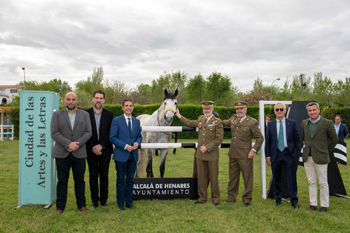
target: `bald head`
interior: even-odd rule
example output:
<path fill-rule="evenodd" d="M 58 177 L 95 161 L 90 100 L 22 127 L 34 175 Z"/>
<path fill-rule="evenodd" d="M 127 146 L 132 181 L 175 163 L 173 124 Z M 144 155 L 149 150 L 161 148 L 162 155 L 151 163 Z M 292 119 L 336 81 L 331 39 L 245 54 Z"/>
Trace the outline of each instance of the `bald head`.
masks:
<path fill-rule="evenodd" d="M 70 111 L 74 112 L 74 110 L 76 107 L 78 100 L 76 94 L 72 92 L 70 92 L 66 94 L 64 102 L 66 106 Z"/>

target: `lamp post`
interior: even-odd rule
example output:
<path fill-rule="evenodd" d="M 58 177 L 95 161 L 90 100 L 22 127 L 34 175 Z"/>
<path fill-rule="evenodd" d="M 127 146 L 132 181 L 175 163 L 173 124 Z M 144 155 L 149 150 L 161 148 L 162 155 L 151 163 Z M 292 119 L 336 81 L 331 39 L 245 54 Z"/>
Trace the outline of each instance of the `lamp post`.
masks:
<path fill-rule="evenodd" d="M 271 101 L 272 99 L 272 88 L 273 84 L 275 81 L 279 81 L 281 79 L 279 78 L 278 78 L 274 80 L 271 85 L 270 99 Z"/>
<path fill-rule="evenodd" d="M 24 72 L 24 91 L 25 89 L 25 67 L 22 67 L 22 69 Z"/>

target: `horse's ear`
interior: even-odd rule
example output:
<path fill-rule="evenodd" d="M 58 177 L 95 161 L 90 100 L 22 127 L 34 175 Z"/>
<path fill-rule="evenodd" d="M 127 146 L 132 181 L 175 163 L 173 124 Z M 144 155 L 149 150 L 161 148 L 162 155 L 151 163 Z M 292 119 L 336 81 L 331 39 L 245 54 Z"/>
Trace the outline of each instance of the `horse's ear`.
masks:
<path fill-rule="evenodd" d="M 166 88 L 164 90 L 164 96 L 167 96 L 168 94 L 168 92 Z"/>
<path fill-rule="evenodd" d="M 175 93 L 175 98 L 178 94 L 178 88 L 176 88 Z"/>

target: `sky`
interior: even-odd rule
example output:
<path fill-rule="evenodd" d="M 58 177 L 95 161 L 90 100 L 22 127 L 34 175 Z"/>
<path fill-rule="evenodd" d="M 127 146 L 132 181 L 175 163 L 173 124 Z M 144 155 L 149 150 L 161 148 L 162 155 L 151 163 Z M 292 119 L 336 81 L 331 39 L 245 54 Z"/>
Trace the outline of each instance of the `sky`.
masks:
<path fill-rule="evenodd" d="M 265 85 L 270 85 L 278 78 L 282 79 L 273 83 L 281 87 L 287 79 L 300 74 L 313 77 L 314 73 L 321 72 L 335 82 L 350 77 L 350 1 L 346 0 L 321 1 L 309 0 L 229 0 L 201 1 L 181 0 L 102 1 L 52 0 L 0 0 L 0 85 L 13 85 L 25 79 L 22 67 L 25 67 L 25 77 L 30 80 L 47 81 L 56 78 L 66 81 L 74 88 L 75 83 L 91 76 L 94 67 L 103 66 L 105 80 L 124 82 L 128 88 L 133 88 L 142 83 L 149 84 L 165 71 L 182 71 L 192 78 L 200 73 L 206 78 L 213 72 L 218 72 L 231 78 L 233 84 L 244 92 L 252 90 L 254 81 L 259 77 Z"/>

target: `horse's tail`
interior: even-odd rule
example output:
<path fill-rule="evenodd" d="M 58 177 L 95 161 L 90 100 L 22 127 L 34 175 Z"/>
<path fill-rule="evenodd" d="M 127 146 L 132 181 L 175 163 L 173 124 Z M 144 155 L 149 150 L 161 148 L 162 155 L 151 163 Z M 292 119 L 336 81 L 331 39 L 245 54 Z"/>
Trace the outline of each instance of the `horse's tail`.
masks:
<path fill-rule="evenodd" d="M 139 149 L 139 154 L 138 152 L 139 156 L 137 166 L 138 173 L 139 177 L 143 175 L 145 175 L 146 167 L 147 158 L 146 153 L 147 150 L 145 149 Z"/>

